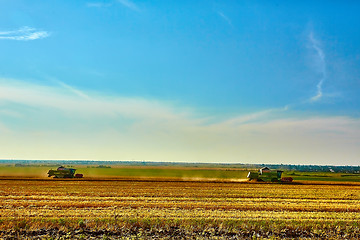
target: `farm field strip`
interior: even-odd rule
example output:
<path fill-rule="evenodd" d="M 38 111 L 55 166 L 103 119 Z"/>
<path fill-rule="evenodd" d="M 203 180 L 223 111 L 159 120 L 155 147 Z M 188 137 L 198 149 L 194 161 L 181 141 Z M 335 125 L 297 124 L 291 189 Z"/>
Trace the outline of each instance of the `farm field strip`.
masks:
<path fill-rule="evenodd" d="M 91 218 L 95 219 L 97 218 L 106 219 L 125 218 L 133 219 L 138 218 L 164 218 L 181 219 L 185 218 L 224 219 L 247 220 L 273 220 L 277 219 L 286 220 L 298 220 L 302 221 L 315 220 L 341 221 L 354 222 L 360 221 L 360 214 L 357 212 L 335 212 L 331 213 L 325 212 L 310 212 L 288 211 L 249 211 L 227 210 L 184 209 L 178 209 L 154 208 L 150 209 L 142 208 L 118 208 L 110 207 L 108 208 L 92 208 L 88 209 L 80 208 L 68 208 L 64 209 L 58 208 L 26 208 L 4 209 L 1 210 L 2 215 L 0 219 L 12 219 L 35 218 L 51 218 L 55 216 L 62 218 Z"/>
<path fill-rule="evenodd" d="M 350 204 L 357 203 L 357 200 L 353 199 L 336 199 L 338 200 L 331 199 L 327 200 L 323 199 L 299 199 L 269 198 L 253 198 L 241 197 L 237 198 L 215 197 L 210 198 L 208 197 L 204 198 L 184 197 L 117 197 L 86 197 L 64 196 L 15 196 L 10 195 L 6 196 L 0 196 L 0 202 L 5 201 L 23 201 L 24 203 L 29 202 L 49 201 L 56 200 L 56 201 L 89 202 L 103 201 L 112 202 L 153 202 L 158 203 L 175 202 L 195 202 L 193 203 L 210 201 L 216 203 L 227 202 L 233 204 L 242 204 L 247 202 L 266 203 L 299 203 L 303 202 L 307 203 L 326 204 Z"/>
<path fill-rule="evenodd" d="M 192 237 L 191 232 L 204 231 L 218 232 L 222 234 L 231 231 L 237 234 L 252 231 L 264 234 L 282 236 L 284 229 L 291 232 L 290 236 L 320 236 L 324 238 L 328 236 L 350 236 L 354 238 L 360 237 L 360 185 L 338 185 L 264 184 L 221 182 L 187 182 L 115 181 L 60 181 L 0 180 L 0 231 L 11 229 L 19 229 L 36 230 L 46 228 L 67 230 L 72 229 L 109 229 L 114 232 L 123 229 L 169 229 L 180 228 Z"/>
<path fill-rule="evenodd" d="M 155 166 L 113 166 L 104 168 L 100 168 L 92 166 L 87 166 L 77 165 L 79 166 L 74 166 L 78 172 L 84 174 L 88 179 L 109 178 L 122 179 L 124 180 L 133 178 L 134 179 L 159 179 L 163 178 L 177 180 L 203 180 L 222 180 L 239 182 L 240 181 L 246 181 L 249 170 L 239 168 L 207 167 Z M 283 174 L 284 177 L 291 177 L 295 180 L 308 180 L 319 181 L 328 183 L 353 182 L 360 183 L 360 174 L 321 172 L 308 172 L 286 171 Z M 46 173 L 50 168 L 57 168 L 54 166 L 18 166 L 0 165 L 0 178 L 17 178 L 21 177 L 26 178 L 43 178 L 47 176 Z"/>
<path fill-rule="evenodd" d="M 206 198 L 202 199 L 186 198 L 169 198 L 163 199 L 160 197 L 142 197 L 138 198 L 134 197 L 90 198 L 62 197 L 40 198 L 40 199 L 28 197 L 22 198 L 20 197 L 0 198 L 1 209 L 21 207 L 44 207 L 49 206 L 65 208 L 69 208 L 73 207 L 82 208 L 109 207 L 114 206 L 118 207 L 149 208 L 159 207 L 164 208 L 175 208 L 194 209 L 198 208 L 213 209 L 256 210 L 267 210 L 309 211 L 315 211 L 338 212 L 344 211 L 349 212 L 359 212 L 360 201 L 354 200 L 324 200 L 288 199 L 272 199 L 268 201 L 262 198 L 258 199 L 252 198 L 241 198 L 236 200 L 224 198 Z"/>
<path fill-rule="evenodd" d="M 73 182 L 69 181 L 49 182 L 34 182 L 28 181 L 21 185 L 14 185 L 14 181 L 1 181 L 0 190 L 0 208 L 22 206 L 37 206 L 82 207 L 116 206 L 121 207 L 131 206 L 152 208 L 157 206 L 167 208 L 171 207 L 188 208 L 194 209 L 200 207 L 210 209 L 274 210 L 305 211 L 358 211 L 360 203 L 360 186 L 315 186 L 311 185 L 245 184 L 207 183 L 151 183 L 105 182 Z"/>

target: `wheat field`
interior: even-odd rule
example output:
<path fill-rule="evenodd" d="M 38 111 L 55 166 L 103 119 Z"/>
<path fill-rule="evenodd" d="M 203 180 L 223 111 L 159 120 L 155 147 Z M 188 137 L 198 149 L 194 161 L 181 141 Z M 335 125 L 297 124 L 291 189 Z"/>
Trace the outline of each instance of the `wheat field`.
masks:
<path fill-rule="evenodd" d="M 360 185 L 356 183 L 348 184 L 305 183 L 289 184 L 232 182 L 228 181 L 187 181 L 159 179 L 93 179 L 89 180 L 31 179 L 5 179 L 0 181 L 0 236 L 4 238 L 18 234 L 22 236 L 41 236 L 45 239 L 66 237 L 73 239 L 92 236 L 97 237 L 118 238 L 200 238 L 212 239 L 247 238 L 251 237 L 260 238 L 360 238 Z"/>

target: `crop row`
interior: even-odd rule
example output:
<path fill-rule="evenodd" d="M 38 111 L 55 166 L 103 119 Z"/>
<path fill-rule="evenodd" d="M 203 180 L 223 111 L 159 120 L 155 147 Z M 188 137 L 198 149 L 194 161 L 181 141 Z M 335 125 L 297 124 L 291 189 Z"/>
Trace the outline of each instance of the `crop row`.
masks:
<path fill-rule="evenodd" d="M 286 200 L 265 202 L 267 201 L 257 201 L 253 199 L 244 199 L 243 201 L 233 202 L 227 202 L 225 198 L 222 202 L 216 201 L 212 202 L 211 199 L 207 199 L 194 201 L 182 199 L 168 199 L 170 200 L 154 199 L 151 198 L 146 200 L 132 199 L 95 200 L 84 200 L 76 201 L 72 199 L 66 200 L 67 199 L 37 200 L 19 200 L 9 199 L 0 201 L 1 207 L 0 206 L 1 211 L 8 209 L 18 208 L 35 209 L 47 207 L 63 208 L 99 208 L 118 207 L 145 208 L 172 208 L 189 209 L 189 210 L 198 208 L 210 210 L 233 210 L 244 211 L 248 210 L 257 211 L 292 211 L 315 212 L 358 212 L 360 208 L 360 203 L 357 201 L 345 202 L 341 203 L 331 202 L 318 203 L 315 201 L 304 201 L 286 202 Z"/>
<path fill-rule="evenodd" d="M 1 180 L 0 185 L 0 231 L 11 229 L 22 229 L 33 230 L 45 228 L 70 229 L 111 229 L 115 232 L 125 228 L 160 229 L 189 229 L 194 231 L 207 230 L 222 233 L 232 231 L 244 234 L 249 231 L 266 232 L 270 237 L 275 231 L 278 236 L 282 236 L 282 231 L 291 231 L 297 236 L 320 236 L 325 238 L 330 231 L 333 236 L 360 237 L 360 213 L 360 185 L 292 185 L 270 184 L 226 183 L 200 182 L 100 181 L 14 181 Z M 336 230 L 337 225 L 342 228 Z"/>
<path fill-rule="evenodd" d="M 57 182 L 51 181 L 30 181 L 26 184 L 21 183 L 17 185 L 10 181 L 1 180 L 0 185 L 0 196 L 47 196 L 106 197 L 160 197 L 164 198 L 169 197 L 208 198 L 217 198 L 226 197 L 227 199 L 252 198 L 279 199 L 314 199 L 319 200 L 323 199 L 328 200 L 360 200 L 360 186 L 307 185 L 291 185 L 269 184 L 256 184 L 194 183 L 189 183 L 139 182 L 134 183 L 130 182 L 89 182 L 83 181 L 79 182 L 61 181 Z"/>
<path fill-rule="evenodd" d="M 41 217 L 46 218 L 50 218 L 55 216 L 65 218 L 70 218 L 74 217 L 79 218 L 158 218 L 197 218 L 220 219 L 238 219 L 268 220 L 272 219 L 291 220 L 303 220 L 342 221 L 355 221 L 360 222 L 360 214 L 357 212 L 309 212 L 287 211 L 259 211 L 217 210 L 210 210 L 201 208 L 195 209 L 167 208 L 134 208 L 128 207 L 88 208 L 55 208 L 46 207 L 42 208 L 25 208 L 1 209 L 2 216 L 1 219 Z"/>

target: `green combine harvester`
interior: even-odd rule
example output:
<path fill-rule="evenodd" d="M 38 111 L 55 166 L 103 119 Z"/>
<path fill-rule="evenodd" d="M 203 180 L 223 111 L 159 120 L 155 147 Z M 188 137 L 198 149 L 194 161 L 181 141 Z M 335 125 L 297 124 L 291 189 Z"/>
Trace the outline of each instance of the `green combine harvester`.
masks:
<path fill-rule="evenodd" d="M 265 167 L 258 170 L 260 171 L 257 172 L 249 172 L 247 176 L 251 182 L 251 180 L 253 180 L 267 182 L 291 182 L 294 180 L 290 177 L 288 177 L 282 178 L 281 176 L 283 171 L 278 170 L 276 171 L 272 171 L 267 167 Z"/>
<path fill-rule="evenodd" d="M 47 174 L 48 174 L 48 177 L 54 176 L 54 178 L 82 178 L 83 176 L 83 174 L 75 174 L 76 169 L 72 168 L 66 168 L 62 166 L 61 166 L 56 169 L 58 170 L 49 170 Z"/>

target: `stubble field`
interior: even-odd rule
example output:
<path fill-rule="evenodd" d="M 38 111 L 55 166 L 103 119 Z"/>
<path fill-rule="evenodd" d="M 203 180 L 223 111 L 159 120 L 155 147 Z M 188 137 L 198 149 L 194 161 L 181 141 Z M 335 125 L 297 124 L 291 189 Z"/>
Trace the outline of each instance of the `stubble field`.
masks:
<path fill-rule="evenodd" d="M 360 238 L 360 183 L 326 183 L 298 182 L 294 184 L 234 182 L 228 181 L 189 181 L 160 178 L 139 179 L 135 178 L 101 179 L 97 178 L 76 180 L 47 179 L 41 178 L 3 178 L 0 182 L 0 238 L 6 239 L 21 238 L 60 239 L 107 239 L 157 238 L 166 239 L 230 239 L 253 238 L 292 238 L 355 239 Z"/>

